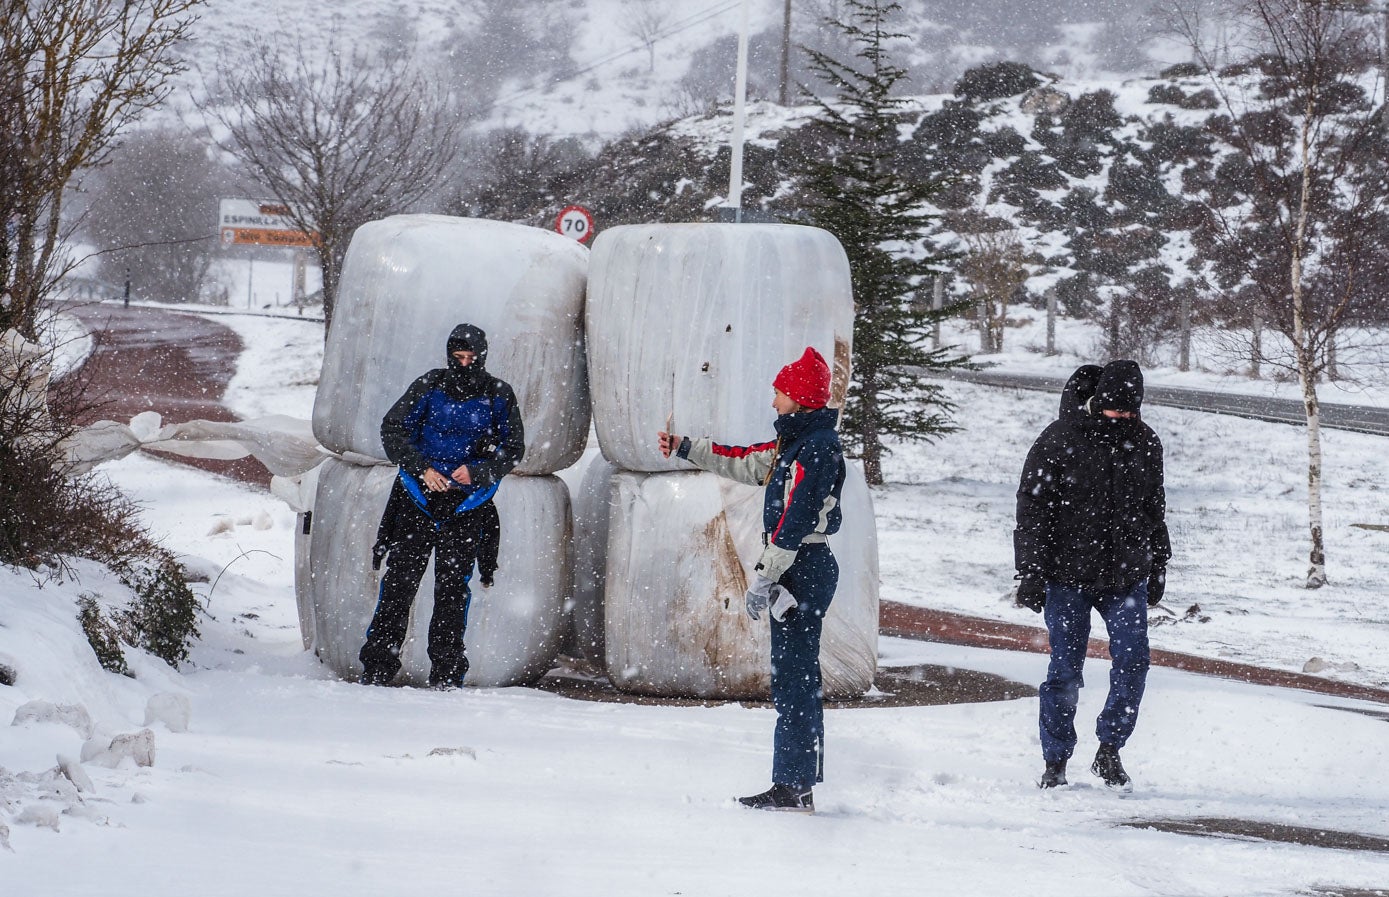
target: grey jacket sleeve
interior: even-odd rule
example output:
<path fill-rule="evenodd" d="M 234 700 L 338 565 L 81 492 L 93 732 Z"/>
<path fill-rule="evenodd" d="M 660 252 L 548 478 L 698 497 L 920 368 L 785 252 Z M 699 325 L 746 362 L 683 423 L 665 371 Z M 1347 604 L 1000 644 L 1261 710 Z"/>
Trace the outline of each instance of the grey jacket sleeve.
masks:
<path fill-rule="evenodd" d="M 715 443 L 706 438 L 686 438 L 682 442 L 677 452 L 678 456 L 688 460 L 699 468 L 748 485 L 761 486 L 766 482 L 776 455 L 777 443 L 773 441 L 747 446 L 726 446 Z"/>

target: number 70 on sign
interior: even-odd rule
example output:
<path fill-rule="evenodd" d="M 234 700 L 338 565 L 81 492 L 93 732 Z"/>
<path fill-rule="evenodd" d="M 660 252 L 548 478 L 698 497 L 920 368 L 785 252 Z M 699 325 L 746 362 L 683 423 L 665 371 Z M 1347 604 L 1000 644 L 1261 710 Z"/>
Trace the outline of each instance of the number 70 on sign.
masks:
<path fill-rule="evenodd" d="M 574 239 L 582 243 L 586 242 L 592 237 L 594 229 L 594 220 L 592 215 L 586 208 L 576 205 L 570 205 L 560 211 L 556 220 L 556 229 L 560 234 Z"/>

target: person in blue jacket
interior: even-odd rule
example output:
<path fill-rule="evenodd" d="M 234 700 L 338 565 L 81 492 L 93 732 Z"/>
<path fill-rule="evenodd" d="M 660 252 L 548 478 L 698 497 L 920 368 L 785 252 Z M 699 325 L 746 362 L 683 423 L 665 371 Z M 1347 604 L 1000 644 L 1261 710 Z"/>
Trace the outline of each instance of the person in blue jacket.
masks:
<path fill-rule="evenodd" d="M 429 371 L 415 380 L 382 419 L 381 436 L 387 458 L 399 466 L 373 551 L 373 567 L 387 559 L 387 571 L 381 583 L 378 603 L 359 656 L 364 668 L 362 684 L 387 685 L 401 668 L 399 654 L 405 637 L 410 609 L 431 555 L 435 557 L 434 609 L 428 632 L 429 686 L 446 689 L 461 685 L 469 666 L 464 641 L 471 595 L 469 584 L 475 562 L 480 564 L 483 586 L 491 585 L 500 525 L 492 500 L 503 477 L 517 465 L 524 454 L 524 433 L 517 401 L 511 386 L 486 372 L 486 333 L 471 324 L 458 324 L 447 339 L 447 367 Z"/>
<path fill-rule="evenodd" d="M 747 615 L 756 620 L 768 612 L 771 629 L 771 691 L 776 710 L 771 789 L 739 800 L 747 808 L 813 813 L 813 785 L 823 780 L 824 723 L 819 654 L 823 619 L 835 594 L 839 570 L 826 538 L 841 526 L 840 498 L 845 477 L 845 462 L 837 431 L 838 409 L 829 408 L 831 373 L 822 355 L 809 347 L 800 359 L 782 368 L 773 381 L 776 440 L 749 446 L 729 446 L 658 431 L 660 448 L 665 457 L 673 453 L 704 469 L 747 484 L 765 487 L 763 549 L 754 569 L 755 577 L 745 597 Z"/>

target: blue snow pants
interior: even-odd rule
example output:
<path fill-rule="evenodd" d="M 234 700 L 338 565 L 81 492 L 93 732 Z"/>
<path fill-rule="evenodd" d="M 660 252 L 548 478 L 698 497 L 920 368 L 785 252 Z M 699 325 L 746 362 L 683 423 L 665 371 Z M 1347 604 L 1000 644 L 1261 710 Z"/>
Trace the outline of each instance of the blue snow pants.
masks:
<path fill-rule="evenodd" d="M 1040 734 L 1045 762 L 1070 759 L 1078 741 L 1074 723 L 1080 688 L 1084 685 L 1082 672 L 1090 632 L 1092 608 L 1100 613 L 1109 635 L 1112 664 L 1108 697 L 1097 720 L 1096 733 L 1100 743 L 1122 748 L 1134 730 L 1150 664 L 1147 613 L 1147 578 L 1124 590 L 1094 590 L 1080 586 L 1046 583 L 1045 618 L 1050 638 L 1051 656 L 1047 678 L 1040 688 Z"/>
<path fill-rule="evenodd" d="M 801 546 L 794 562 L 779 581 L 799 602 L 798 607 L 787 615 L 784 621 L 771 620 L 771 691 L 777 715 L 774 737 L 772 782 L 807 790 L 822 779 L 824 735 L 823 700 L 819 654 L 823 619 L 833 599 L 839 575 L 838 564 L 826 543 L 809 543 Z"/>

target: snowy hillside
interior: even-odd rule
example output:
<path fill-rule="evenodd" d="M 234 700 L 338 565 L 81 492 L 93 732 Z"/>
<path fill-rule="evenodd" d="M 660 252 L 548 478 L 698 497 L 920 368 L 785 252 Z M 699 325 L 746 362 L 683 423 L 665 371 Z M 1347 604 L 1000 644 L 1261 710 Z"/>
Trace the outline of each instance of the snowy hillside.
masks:
<path fill-rule="evenodd" d="M 702 109 L 713 100 L 731 96 L 740 0 L 704 0 L 688 5 L 669 0 L 417 0 L 342 0 L 328 4 L 294 0 L 211 0 L 204 9 L 187 54 L 197 70 L 186 81 L 196 94 L 216 71 L 218 54 L 254 33 L 276 33 L 313 43 L 337 28 L 350 45 L 416 53 L 426 71 L 455 88 L 468 106 L 478 101 L 488 108 L 478 128 L 521 125 L 534 133 L 604 139 Z M 1073 77 L 1119 77 L 1153 71 L 1174 59 L 1147 22 L 1148 5 L 1140 0 L 1111 0 L 1105 3 L 990 2 L 964 5 L 923 0 L 906 0 L 896 27 L 909 38 L 898 51 L 918 90 L 946 90 L 966 67 L 1009 58 Z M 752 0 L 749 9 L 752 96 L 776 98 L 784 5 L 780 0 Z M 797 0 L 793 5 L 793 44 L 837 50 L 822 22 L 840 8 L 834 0 Z M 792 81 L 814 85 L 799 49 L 793 62 Z"/>

